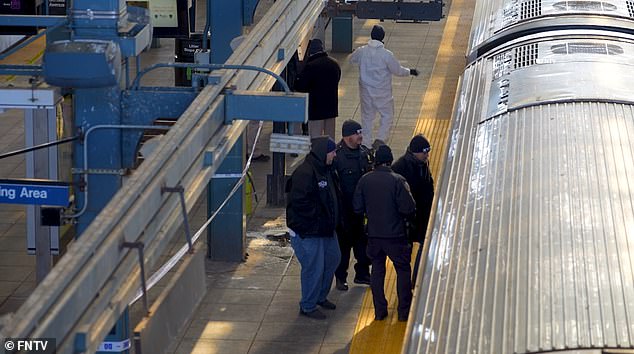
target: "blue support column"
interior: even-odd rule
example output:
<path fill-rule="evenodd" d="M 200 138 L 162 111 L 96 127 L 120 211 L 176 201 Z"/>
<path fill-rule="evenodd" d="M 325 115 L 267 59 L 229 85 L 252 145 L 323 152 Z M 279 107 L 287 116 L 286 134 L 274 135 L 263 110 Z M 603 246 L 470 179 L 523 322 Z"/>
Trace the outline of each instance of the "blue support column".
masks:
<path fill-rule="evenodd" d="M 121 124 L 120 101 L 120 89 L 116 86 L 111 88 L 97 89 L 75 89 L 74 103 L 75 107 L 75 126 L 85 130 L 93 126 L 105 124 Z M 74 167 L 78 169 L 88 168 L 89 169 L 118 170 L 122 168 L 121 144 L 121 131 L 114 129 L 95 130 L 90 136 L 87 147 L 89 165 L 84 168 L 84 148 L 83 141 L 74 143 Z M 80 186 L 76 192 L 77 200 L 76 205 L 82 208 L 86 202 L 81 184 L 86 183 L 88 190 L 88 199 L 85 211 L 78 219 L 77 230 L 78 238 L 120 188 L 122 183 L 122 176 L 110 174 L 88 174 L 88 180 L 83 182 L 83 175 L 75 175 L 74 182 L 78 182 Z"/>
<path fill-rule="evenodd" d="M 214 221 L 210 225 L 208 229 L 208 255 L 212 260 L 240 262 L 245 259 L 245 237 L 246 217 L 244 213 L 244 206 L 245 198 L 243 185 L 230 199 L 221 210 Z M 208 216 L 216 211 L 239 179 L 244 165 L 244 140 L 242 136 L 237 141 L 227 157 L 225 158 L 208 188 Z"/>
<path fill-rule="evenodd" d="M 242 261 L 244 257 L 245 227 L 243 204 L 244 190 L 242 186 L 222 210 L 221 214 L 212 222 L 208 229 L 208 256 L 214 260 Z M 242 23 L 243 17 L 242 0 L 214 0 L 209 3 L 211 14 L 211 52 L 210 59 L 211 63 L 225 63 L 231 54 L 230 41 L 242 34 Z M 217 205 L 224 200 L 233 185 L 237 179 L 231 178 L 215 178 L 208 184 L 208 207 L 211 212 L 216 209 Z M 240 173 L 244 165 L 245 148 L 243 136 L 237 142 L 229 155 L 222 164 L 216 174 L 227 174 Z"/>
<path fill-rule="evenodd" d="M 243 12 L 242 11 L 242 0 L 213 0 L 209 6 L 211 6 L 211 40 L 212 44 L 211 53 L 211 63 L 224 63 L 232 53 L 230 43 L 232 39 L 241 35 L 242 31 Z"/>
<path fill-rule="evenodd" d="M 74 39 L 83 39 L 112 40 L 118 38 L 118 25 L 121 18 L 117 16 L 91 17 L 92 13 L 105 13 L 120 14 L 122 7 L 126 5 L 125 0 L 73 0 L 72 5 L 72 12 L 77 15 L 72 23 Z M 96 125 L 109 124 L 119 125 L 122 121 L 121 106 L 121 90 L 118 84 L 112 87 L 96 89 L 75 89 L 75 127 L 86 130 Z M 87 179 L 88 193 L 87 202 L 84 198 L 84 194 L 77 190 L 78 206 L 86 205 L 86 210 L 78 219 L 77 232 L 78 238 L 102 209 L 107 204 L 122 185 L 122 176 L 114 174 L 89 174 Z M 121 131 L 117 129 L 96 130 L 90 137 L 88 148 L 89 165 L 84 168 L 90 169 L 120 170 L 122 166 L 122 146 Z M 125 354 L 129 353 L 129 317 L 127 307 L 104 341 L 98 353 L 115 351 Z M 83 168 L 83 144 L 75 143 L 74 148 L 74 168 Z M 81 177 L 77 175 L 73 178 L 76 182 Z"/>

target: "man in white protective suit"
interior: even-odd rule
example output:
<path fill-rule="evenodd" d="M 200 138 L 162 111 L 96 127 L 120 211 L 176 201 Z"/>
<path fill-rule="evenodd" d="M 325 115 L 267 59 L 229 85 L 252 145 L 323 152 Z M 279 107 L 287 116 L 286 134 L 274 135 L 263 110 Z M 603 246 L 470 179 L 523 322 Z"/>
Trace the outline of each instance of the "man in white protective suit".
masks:
<path fill-rule="evenodd" d="M 367 142 L 371 142 L 374 149 L 386 142 L 389 135 L 394 116 L 394 109 L 392 89 L 392 75 L 403 76 L 413 75 L 418 77 L 418 72 L 415 68 L 410 69 L 403 67 L 395 57 L 393 53 L 384 47 L 383 40 L 386 33 L 381 25 L 374 25 L 371 32 L 371 39 L 368 44 L 356 49 L 350 56 L 350 62 L 359 66 L 359 83 L 362 129 Z M 372 132 L 377 111 L 380 115 L 380 125 L 375 140 Z"/>

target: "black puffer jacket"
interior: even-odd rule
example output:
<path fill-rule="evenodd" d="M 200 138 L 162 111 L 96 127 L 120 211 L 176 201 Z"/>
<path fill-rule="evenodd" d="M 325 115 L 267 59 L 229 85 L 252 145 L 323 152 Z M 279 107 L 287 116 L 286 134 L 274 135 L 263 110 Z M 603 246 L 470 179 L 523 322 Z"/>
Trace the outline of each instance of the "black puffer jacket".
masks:
<path fill-rule="evenodd" d="M 398 238 L 406 236 L 405 219 L 415 213 L 415 202 L 409 191 L 409 186 L 402 176 L 395 173 L 388 166 L 377 166 L 373 171 L 366 174 L 360 179 L 354 194 L 353 205 L 356 213 L 365 213 L 368 219 L 367 233 L 368 237 L 383 238 Z"/>
<path fill-rule="evenodd" d="M 319 52 L 309 57 L 303 69 L 300 73 L 295 83 L 295 90 L 301 92 L 305 92 L 309 94 L 309 120 L 321 120 L 338 117 L 338 86 L 341 76 L 341 70 L 339 64 L 325 52 Z"/>
<path fill-rule="evenodd" d="M 412 229 L 410 235 L 410 240 L 416 242 L 423 242 L 426 233 L 431 211 L 434 194 L 434 182 L 427 162 L 423 162 L 419 160 L 408 150 L 405 154 L 396 161 L 392 166 L 393 171 L 405 177 L 410 187 L 412 195 L 416 203 L 416 213 L 415 217 L 412 221 Z"/>
<path fill-rule="evenodd" d="M 340 219 L 339 207 L 340 193 L 336 178 L 331 166 L 326 165 L 327 145 L 328 137 L 313 138 L 311 151 L 293 173 L 287 185 L 287 199 L 286 216 L 287 226 L 301 237 L 332 237 Z"/>

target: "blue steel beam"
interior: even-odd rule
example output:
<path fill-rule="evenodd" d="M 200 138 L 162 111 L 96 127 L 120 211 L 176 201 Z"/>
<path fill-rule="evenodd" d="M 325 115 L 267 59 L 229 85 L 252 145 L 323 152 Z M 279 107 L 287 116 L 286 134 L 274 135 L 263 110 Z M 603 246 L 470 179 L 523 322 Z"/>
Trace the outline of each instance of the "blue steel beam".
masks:
<path fill-rule="evenodd" d="M 51 27 L 61 25 L 68 23 L 66 16 L 45 16 L 23 15 L 0 15 L 0 26 L 26 26 L 47 27 Z"/>
<path fill-rule="evenodd" d="M 293 93 L 289 94 L 278 92 L 264 92 L 230 91 L 225 91 L 225 123 L 229 124 L 235 119 L 280 122 L 290 122 L 305 123 L 308 115 L 308 94 L 304 93 Z"/>
<path fill-rule="evenodd" d="M 156 119 L 163 118 L 177 118 L 181 116 L 199 93 L 189 89 L 178 90 L 177 88 L 172 88 L 168 91 L 158 89 L 146 88 L 142 90 L 129 90 L 124 92 L 122 96 L 122 110 L 123 112 L 122 123 L 132 125 L 151 125 Z M 122 138 L 123 167 L 134 167 L 135 158 L 139 143 L 143 133 L 142 131 L 125 131 Z"/>

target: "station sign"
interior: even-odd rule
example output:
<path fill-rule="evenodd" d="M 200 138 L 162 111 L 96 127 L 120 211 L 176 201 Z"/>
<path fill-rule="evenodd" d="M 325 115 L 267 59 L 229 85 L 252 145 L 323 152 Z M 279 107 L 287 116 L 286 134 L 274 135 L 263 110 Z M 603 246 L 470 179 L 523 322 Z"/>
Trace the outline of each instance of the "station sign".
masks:
<path fill-rule="evenodd" d="M 63 206 L 69 206 L 70 187 L 68 183 L 58 181 L 35 179 L 0 179 L 0 203 L 15 204 L 38 205 Z"/>

